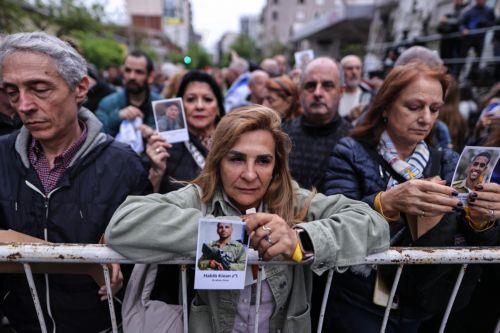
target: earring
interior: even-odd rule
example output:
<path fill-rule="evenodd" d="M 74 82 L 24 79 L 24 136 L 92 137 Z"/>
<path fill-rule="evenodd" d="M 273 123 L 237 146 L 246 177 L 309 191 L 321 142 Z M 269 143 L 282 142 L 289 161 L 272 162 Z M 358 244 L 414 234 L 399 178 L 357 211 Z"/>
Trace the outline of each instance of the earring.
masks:
<path fill-rule="evenodd" d="M 386 117 L 382 117 L 383 123 L 386 124 L 387 124 L 388 118 Z"/>

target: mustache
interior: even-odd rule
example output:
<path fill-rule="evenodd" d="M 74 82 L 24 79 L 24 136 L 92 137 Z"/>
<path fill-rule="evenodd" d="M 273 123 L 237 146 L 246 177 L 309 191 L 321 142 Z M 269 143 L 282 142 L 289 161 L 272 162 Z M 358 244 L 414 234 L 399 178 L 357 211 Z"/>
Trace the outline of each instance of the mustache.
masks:
<path fill-rule="evenodd" d="M 322 106 L 326 107 L 328 106 L 324 103 L 319 101 L 315 101 L 311 103 L 310 106 L 311 107 L 317 107 Z"/>

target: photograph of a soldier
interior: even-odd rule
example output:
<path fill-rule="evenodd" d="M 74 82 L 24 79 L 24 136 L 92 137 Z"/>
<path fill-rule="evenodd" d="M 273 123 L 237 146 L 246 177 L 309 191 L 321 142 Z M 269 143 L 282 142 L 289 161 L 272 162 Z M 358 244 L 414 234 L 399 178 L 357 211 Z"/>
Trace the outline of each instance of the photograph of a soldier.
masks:
<path fill-rule="evenodd" d="M 247 247 L 242 242 L 244 230 L 242 225 L 233 224 L 226 221 L 217 223 L 213 222 L 203 222 L 202 235 L 205 235 L 198 245 L 201 250 L 201 255 L 198 261 L 198 269 L 203 270 L 236 271 L 244 271 L 246 268 L 246 255 Z M 214 235 L 214 228 L 217 236 Z"/>
<path fill-rule="evenodd" d="M 185 127 L 184 122 L 182 111 L 182 104 L 181 100 L 169 100 L 157 102 L 154 105 L 154 109 L 155 117 L 157 125 L 157 131 L 162 132 L 181 129 Z"/>
<path fill-rule="evenodd" d="M 500 155 L 500 151 L 498 148 L 484 147 L 465 147 L 461 156 L 452 181 L 452 187 L 459 193 L 468 193 L 474 191 L 477 185 L 489 182 L 491 175 Z"/>

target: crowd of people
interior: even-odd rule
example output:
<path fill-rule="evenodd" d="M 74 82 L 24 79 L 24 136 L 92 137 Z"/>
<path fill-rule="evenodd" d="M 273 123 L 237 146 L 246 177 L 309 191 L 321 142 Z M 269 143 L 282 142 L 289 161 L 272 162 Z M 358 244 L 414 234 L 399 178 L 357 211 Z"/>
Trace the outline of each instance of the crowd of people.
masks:
<path fill-rule="evenodd" d="M 112 66 L 102 75 L 68 43 L 42 32 L 7 35 L 0 47 L 0 172 L 0 236 L 3 242 L 29 241 L 47 243 L 106 243 L 117 252 L 137 262 L 156 262 L 181 256 L 195 257 L 198 220 L 205 216 L 243 220 L 252 246 L 264 260 L 312 260 L 311 265 L 269 265 L 264 268 L 258 332 L 309 332 L 316 329 L 325 285 L 325 271 L 336 268 L 325 317 L 324 332 L 379 332 L 386 305 L 375 300 L 381 284 L 393 284 L 394 268 L 362 265 L 364 256 L 396 246 L 500 246 L 500 184 L 463 181 L 466 204 L 451 183 L 460 152 L 467 145 L 498 147 L 500 143 L 500 82 L 480 97 L 470 87 L 458 85 L 437 53 L 419 45 L 402 53 L 384 78 L 365 79 L 362 58 L 350 53 L 338 61 L 322 55 L 293 70 L 283 54 L 265 59 L 257 67 L 234 53 L 228 69 L 187 70 L 171 63 L 156 66 L 144 51 L 130 51 L 120 66 Z M 105 290 L 93 266 L 88 271 L 35 267 L 35 282 L 47 326 L 50 332 L 105 332 L 110 326 Z M 460 268 L 456 265 L 417 265 L 404 267 L 386 332 L 436 332 Z M 254 330 L 256 281 L 239 292 L 189 289 L 190 309 L 189 323 L 191 332 L 249 332 Z M 499 317 L 499 267 L 475 265 L 468 267 L 449 322 L 450 332 L 492 332 Z M 41 330 L 25 277 L 1 274 L 1 309 L 15 332 L 35 332 Z M 152 102 L 175 97 L 182 101 L 183 111 L 175 104 L 175 118 L 184 111 L 189 140 L 171 144 L 157 131 Z M 179 267 L 161 266 L 149 297 L 170 304 L 179 304 Z M 127 281 L 136 268 L 112 264 L 112 287 L 119 301 L 127 291 Z M 134 122 L 144 149 L 135 151 L 116 137 L 124 121 Z M 238 244 L 231 245 L 220 222 L 219 240 L 209 246 L 242 252 Z M 198 264 L 205 269 L 217 269 L 222 264 L 205 258 Z M 492 157 L 478 155 L 473 159 L 487 165 Z M 125 330 L 139 326 L 122 317 Z"/>

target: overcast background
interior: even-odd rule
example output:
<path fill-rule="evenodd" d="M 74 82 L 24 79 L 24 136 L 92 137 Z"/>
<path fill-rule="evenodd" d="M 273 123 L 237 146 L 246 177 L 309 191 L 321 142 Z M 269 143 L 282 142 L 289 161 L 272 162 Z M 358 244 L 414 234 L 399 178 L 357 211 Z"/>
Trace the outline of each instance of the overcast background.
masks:
<path fill-rule="evenodd" d="M 193 19 L 193 25 L 195 32 L 202 35 L 202 44 L 212 52 L 215 48 L 215 44 L 225 32 L 239 32 L 239 18 L 243 15 L 252 15 L 259 14 L 265 4 L 265 0 L 191 0 Z M 125 0 L 99 0 L 104 4 L 109 20 L 121 24 L 128 22 L 128 14 L 125 5 Z"/>

